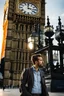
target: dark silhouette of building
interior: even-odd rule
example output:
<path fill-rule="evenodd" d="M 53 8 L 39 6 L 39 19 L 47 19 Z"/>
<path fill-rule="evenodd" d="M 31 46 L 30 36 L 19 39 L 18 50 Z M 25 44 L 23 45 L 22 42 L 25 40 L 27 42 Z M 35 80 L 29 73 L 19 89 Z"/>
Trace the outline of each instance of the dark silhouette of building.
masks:
<path fill-rule="evenodd" d="M 27 40 L 31 33 L 35 23 L 39 23 L 42 28 L 45 24 L 45 0 L 26 0 L 28 1 L 24 0 L 6 0 L 4 7 L 4 12 L 3 29 L 3 38 L 2 49 L 2 53 L 1 57 L 5 60 L 3 61 L 2 62 L 2 67 L 4 79 L 3 78 L 3 83 L 4 85 L 8 85 L 8 86 L 12 85 L 12 87 L 14 86 L 18 86 L 20 75 L 23 69 L 23 68 L 30 67 L 31 65 L 31 60 L 30 62 L 31 55 L 34 51 L 34 50 L 36 47 L 31 51 L 29 49 L 27 45 Z M 29 6 L 28 10 L 27 8 L 26 10 L 27 6 Z"/>

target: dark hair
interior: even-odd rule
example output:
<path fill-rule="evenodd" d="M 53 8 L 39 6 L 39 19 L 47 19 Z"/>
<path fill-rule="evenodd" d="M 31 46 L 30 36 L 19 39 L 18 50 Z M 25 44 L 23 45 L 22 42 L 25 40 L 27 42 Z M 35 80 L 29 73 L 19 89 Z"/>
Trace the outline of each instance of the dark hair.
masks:
<path fill-rule="evenodd" d="M 34 63 L 35 65 L 35 61 L 38 61 L 38 57 L 42 57 L 42 55 L 40 54 L 35 54 L 31 56 L 31 60 L 33 64 Z"/>

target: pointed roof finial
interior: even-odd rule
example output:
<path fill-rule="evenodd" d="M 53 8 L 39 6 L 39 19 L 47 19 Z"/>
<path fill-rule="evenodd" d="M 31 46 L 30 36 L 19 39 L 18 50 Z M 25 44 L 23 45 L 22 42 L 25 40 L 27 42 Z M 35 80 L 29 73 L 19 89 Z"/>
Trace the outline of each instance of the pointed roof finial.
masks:
<path fill-rule="evenodd" d="M 48 15 L 47 18 L 47 26 L 50 26 L 49 17 Z"/>
<path fill-rule="evenodd" d="M 61 25 L 61 19 L 59 15 L 58 19 L 59 23 L 58 21 L 58 25 L 62 26 Z"/>

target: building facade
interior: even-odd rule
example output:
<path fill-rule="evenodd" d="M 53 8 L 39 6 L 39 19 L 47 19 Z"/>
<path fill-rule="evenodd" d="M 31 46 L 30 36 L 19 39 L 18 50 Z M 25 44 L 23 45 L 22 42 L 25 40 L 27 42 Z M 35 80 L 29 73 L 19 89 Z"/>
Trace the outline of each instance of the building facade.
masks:
<path fill-rule="evenodd" d="M 24 68 L 29 67 L 32 65 L 31 62 L 30 57 L 31 59 L 31 54 L 35 51 L 33 50 L 29 50 L 28 46 L 28 42 L 27 40 L 31 33 L 34 26 L 34 24 L 40 24 L 40 25 L 42 29 L 45 24 L 45 0 L 6 0 L 4 7 L 4 12 L 3 29 L 3 35 L 2 52 L 2 56 L 1 54 L 3 61 L 4 59 L 4 70 L 3 74 L 4 80 L 4 85 L 9 85 L 9 86 L 13 85 L 14 86 L 18 86 L 19 82 L 19 80 L 21 73 Z"/>

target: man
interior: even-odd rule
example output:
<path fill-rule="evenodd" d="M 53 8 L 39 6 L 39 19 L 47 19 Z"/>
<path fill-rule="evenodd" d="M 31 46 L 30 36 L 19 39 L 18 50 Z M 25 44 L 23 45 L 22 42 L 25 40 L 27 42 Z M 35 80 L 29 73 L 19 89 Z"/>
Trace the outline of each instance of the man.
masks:
<path fill-rule="evenodd" d="M 26 68 L 22 74 L 21 79 L 21 83 L 22 95 L 20 96 L 48 96 L 48 94 L 45 83 L 44 77 L 43 64 L 44 62 L 41 54 L 36 54 L 31 57 L 31 58 L 33 65 L 31 68 Z"/>

